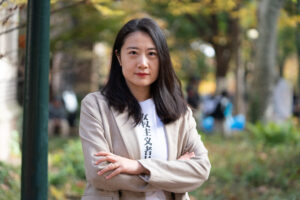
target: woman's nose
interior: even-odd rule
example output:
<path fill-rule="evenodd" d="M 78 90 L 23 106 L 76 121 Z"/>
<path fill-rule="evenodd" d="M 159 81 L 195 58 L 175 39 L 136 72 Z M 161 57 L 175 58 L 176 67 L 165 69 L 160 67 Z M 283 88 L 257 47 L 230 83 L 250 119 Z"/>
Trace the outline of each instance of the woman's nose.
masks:
<path fill-rule="evenodd" d="M 146 56 L 145 55 L 141 55 L 139 60 L 138 67 L 141 68 L 147 68 L 148 66 L 148 60 Z"/>

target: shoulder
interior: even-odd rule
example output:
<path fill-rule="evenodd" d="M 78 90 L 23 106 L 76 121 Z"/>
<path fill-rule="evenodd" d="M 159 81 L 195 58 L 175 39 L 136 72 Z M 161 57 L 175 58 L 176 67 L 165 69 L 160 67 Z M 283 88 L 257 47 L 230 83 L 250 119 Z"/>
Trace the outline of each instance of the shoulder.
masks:
<path fill-rule="evenodd" d="M 104 112 L 108 112 L 110 110 L 108 105 L 108 101 L 107 101 L 105 96 L 102 95 L 100 91 L 95 92 L 87 94 L 82 100 L 81 103 L 81 110 L 92 110 L 100 112 L 100 111 Z"/>
<path fill-rule="evenodd" d="M 192 109 L 188 106 L 186 111 L 185 113 L 181 118 L 181 123 L 186 127 L 184 128 L 189 129 L 195 127 L 196 127 L 196 122 L 193 116 L 193 114 Z"/>
<path fill-rule="evenodd" d="M 188 105 L 186 111 L 183 115 L 182 115 L 180 119 L 184 121 L 187 121 L 191 119 L 192 117 L 193 119 L 193 113 L 190 107 Z"/>
<path fill-rule="evenodd" d="M 105 96 L 102 95 L 100 91 L 98 91 L 96 92 L 90 93 L 88 94 L 82 99 L 81 104 L 81 108 L 80 108 L 82 117 L 83 116 L 87 115 L 89 116 L 93 116 L 94 118 L 101 119 L 104 117 L 108 116 L 111 111 L 110 107 L 109 107 L 106 99 Z"/>
<path fill-rule="evenodd" d="M 96 91 L 98 92 L 93 92 L 88 94 L 82 99 L 81 103 L 82 105 L 85 104 L 99 104 L 97 103 L 103 104 L 107 104 L 107 102 L 106 98 L 102 95 L 100 91 Z"/>
<path fill-rule="evenodd" d="M 184 127 L 184 129 L 194 125 L 195 123 L 194 116 L 193 118 L 193 113 L 190 107 L 188 105 L 187 108 L 186 112 L 181 115 L 177 120 L 171 123 L 171 124 L 176 126 L 176 125 L 180 127 Z"/>

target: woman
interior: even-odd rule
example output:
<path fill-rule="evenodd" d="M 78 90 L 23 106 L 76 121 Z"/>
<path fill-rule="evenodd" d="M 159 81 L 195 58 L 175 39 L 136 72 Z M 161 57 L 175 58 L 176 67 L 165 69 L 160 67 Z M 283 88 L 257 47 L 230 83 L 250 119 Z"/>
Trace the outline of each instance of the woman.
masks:
<path fill-rule="evenodd" d="M 87 187 L 82 199 L 86 200 L 119 199 L 126 199 L 130 200 L 139 199 L 189 199 L 187 192 L 195 189 L 201 185 L 208 177 L 211 167 L 206 150 L 196 130 L 196 124 L 192 116 L 192 112 L 187 106 L 184 100 L 179 81 L 174 72 L 164 34 L 153 20 L 146 18 L 132 20 L 125 24 L 118 34 L 113 48 L 110 75 L 107 83 L 102 91 L 89 94 L 82 101 L 80 121 L 80 135 L 84 154 L 87 183 Z"/>

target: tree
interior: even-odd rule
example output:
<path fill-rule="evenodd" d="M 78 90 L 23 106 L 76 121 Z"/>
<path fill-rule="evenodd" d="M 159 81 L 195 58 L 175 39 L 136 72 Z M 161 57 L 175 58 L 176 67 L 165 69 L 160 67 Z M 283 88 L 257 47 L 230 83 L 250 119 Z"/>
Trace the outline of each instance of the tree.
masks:
<path fill-rule="evenodd" d="M 206 43 L 211 44 L 215 51 L 216 68 L 215 73 L 217 81 L 217 87 L 220 90 L 226 88 L 226 84 L 224 80 L 230 66 L 230 62 L 235 55 L 239 44 L 238 40 L 240 32 L 240 27 L 239 16 L 250 1 L 240 0 L 235 1 L 233 0 L 217 0 L 195 1 L 190 0 L 182 1 L 177 0 L 169 1 L 168 0 L 160 1 L 149 0 L 148 9 L 151 14 L 158 16 L 168 21 L 170 31 L 176 35 L 178 43 L 178 38 L 184 38 L 184 42 L 199 39 Z M 247 15 L 251 17 L 252 15 Z"/>
<path fill-rule="evenodd" d="M 252 90 L 250 98 L 250 109 L 249 109 L 251 121 L 263 120 L 267 120 L 267 109 L 271 104 L 272 91 L 275 83 L 276 71 L 275 69 L 276 65 L 276 59 L 277 27 L 277 23 L 279 12 L 283 5 L 284 0 L 261 0 L 258 7 L 258 25 L 259 37 L 256 46 L 256 61 L 255 72 L 252 84 Z"/>

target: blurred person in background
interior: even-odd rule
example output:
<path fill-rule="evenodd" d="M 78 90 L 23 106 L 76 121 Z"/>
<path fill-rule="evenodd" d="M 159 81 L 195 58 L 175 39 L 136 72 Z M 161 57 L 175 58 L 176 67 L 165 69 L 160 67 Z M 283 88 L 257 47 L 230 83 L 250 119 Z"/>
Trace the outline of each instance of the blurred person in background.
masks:
<path fill-rule="evenodd" d="M 56 134 L 60 132 L 62 135 L 63 136 L 68 136 L 69 134 L 69 125 L 67 119 L 67 114 L 62 101 L 61 98 L 56 97 L 52 100 L 50 101 L 49 106 L 49 112 L 48 129 L 48 133 L 50 136 L 54 134 Z"/>
<path fill-rule="evenodd" d="M 192 76 L 189 80 L 186 88 L 187 96 L 187 102 L 190 108 L 192 109 L 193 115 L 195 117 L 197 123 L 200 119 L 201 119 L 201 114 L 200 109 L 201 99 L 199 94 L 198 91 L 200 79 L 194 76 Z M 201 128 L 200 127 L 198 122 L 197 125 L 198 128 Z"/>
<path fill-rule="evenodd" d="M 293 95 L 293 107 L 292 105 L 293 109 L 293 116 L 294 116 L 298 119 L 300 119 L 300 101 L 299 94 L 298 96 L 294 90 Z"/>
<path fill-rule="evenodd" d="M 62 96 L 65 108 L 66 108 L 67 114 L 67 119 L 70 127 L 75 127 L 76 116 L 77 114 L 78 104 L 75 92 L 71 90 L 67 90 L 63 92 Z"/>
<path fill-rule="evenodd" d="M 277 80 L 277 83 L 274 88 L 273 93 L 273 109 L 270 115 L 271 115 L 271 119 L 272 119 L 276 122 L 282 122 L 288 119 L 292 116 L 293 108 L 293 89 L 291 85 L 285 78 L 281 77 Z"/>
<path fill-rule="evenodd" d="M 195 77 L 191 77 L 189 80 L 189 81 L 186 88 L 187 96 L 187 102 L 189 106 L 190 106 L 193 111 L 193 112 L 198 110 L 200 106 L 201 100 L 200 96 L 198 92 L 199 84 L 200 79 Z"/>
<path fill-rule="evenodd" d="M 204 123 L 209 122 L 210 122 L 209 131 L 213 131 L 217 133 L 225 134 L 225 121 L 227 117 L 231 117 L 232 115 L 232 108 L 233 106 L 227 90 L 223 90 L 219 95 L 213 95 L 206 98 L 205 99 L 203 103 L 203 119 Z M 205 121 L 208 120 L 210 121 Z"/>

